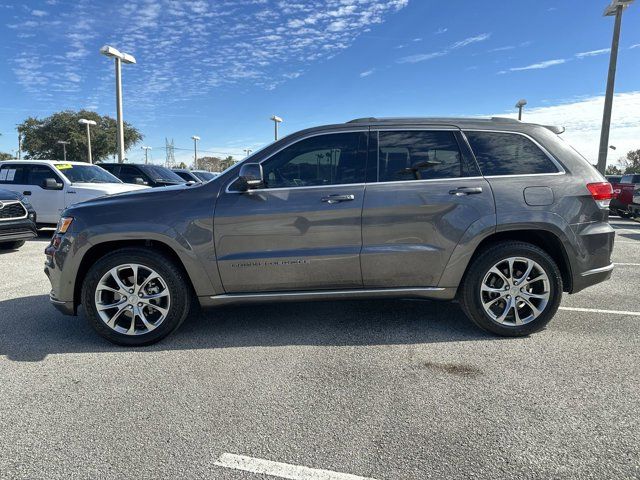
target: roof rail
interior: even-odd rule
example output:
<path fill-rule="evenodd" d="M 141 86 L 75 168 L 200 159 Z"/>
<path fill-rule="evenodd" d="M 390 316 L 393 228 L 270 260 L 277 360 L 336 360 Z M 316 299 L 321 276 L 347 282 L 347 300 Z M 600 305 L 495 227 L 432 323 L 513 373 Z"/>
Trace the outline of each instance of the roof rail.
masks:
<path fill-rule="evenodd" d="M 492 121 L 514 123 L 520 123 L 520 121 L 516 119 L 507 117 L 500 117 L 495 116 L 491 117 L 491 119 Z"/>
<path fill-rule="evenodd" d="M 361 118 L 358 118 L 351 120 L 345 123 L 362 123 L 375 122 L 379 120 L 378 118 L 372 117 L 365 117 Z"/>

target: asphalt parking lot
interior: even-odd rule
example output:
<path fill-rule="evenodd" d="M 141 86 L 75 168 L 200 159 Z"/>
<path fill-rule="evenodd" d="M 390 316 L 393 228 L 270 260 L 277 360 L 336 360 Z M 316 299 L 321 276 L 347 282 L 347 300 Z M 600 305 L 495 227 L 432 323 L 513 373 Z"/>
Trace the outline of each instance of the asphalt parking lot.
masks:
<path fill-rule="evenodd" d="M 43 250 L 49 239 L 44 235 L 17 251 L 0 254 L 0 478 L 192 478 L 237 479 L 277 478 L 256 472 L 281 472 L 280 477 L 322 480 L 460 478 L 640 478 L 640 300 L 640 223 L 613 218 L 611 223 L 618 231 L 613 261 L 618 264 L 610 281 L 565 299 L 555 319 L 545 331 L 525 339 L 500 339 L 479 331 L 466 320 L 456 304 L 416 301 L 372 301 L 227 307 L 190 317 L 178 332 L 156 346 L 133 350 L 113 346 L 94 334 L 83 317 L 64 317 L 48 304 L 49 284 L 43 272 Z"/>

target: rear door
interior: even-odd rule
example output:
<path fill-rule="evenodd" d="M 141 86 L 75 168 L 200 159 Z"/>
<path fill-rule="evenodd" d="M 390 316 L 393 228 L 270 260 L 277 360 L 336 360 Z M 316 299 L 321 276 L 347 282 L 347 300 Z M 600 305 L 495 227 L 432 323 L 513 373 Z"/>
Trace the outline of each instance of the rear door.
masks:
<path fill-rule="evenodd" d="M 444 269 L 455 247 L 470 228 L 480 225 L 491 229 L 495 224 L 495 208 L 490 185 L 480 174 L 476 163 L 457 128 L 434 129 L 409 127 L 389 129 L 372 127 L 370 139 L 369 163 L 377 166 L 375 170 L 368 169 L 368 175 L 363 212 L 363 246 L 361 258 L 364 287 L 424 287 L 437 286 Z"/>
<path fill-rule="evenodd" d="M 327 133 L 304 138 L 293 143 L 261 162 L 266 182 L 263 188 L 243 192 L 238 181 L 233 181 L 220 195 L 215 208 L 214 230 L 219 271 L 226 293 L 358 288 L 362 286 L 360 263 L 361 237 L 361 216 L 364 194 L 367 132 L 363 131 Z"/>

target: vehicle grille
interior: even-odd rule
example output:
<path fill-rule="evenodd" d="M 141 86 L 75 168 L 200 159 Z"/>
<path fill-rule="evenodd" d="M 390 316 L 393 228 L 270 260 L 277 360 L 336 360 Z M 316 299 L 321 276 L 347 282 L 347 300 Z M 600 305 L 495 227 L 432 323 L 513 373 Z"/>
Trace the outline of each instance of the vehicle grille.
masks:
<path fill-rule="evenodd" d="M 21 203 L 15 203 L 7 204 L 5 203 L 1 209 L 0 207 L 0 220 L 17 219 L 25 217 L 28 214 L 24 207 Z M 0 206 L 2 203 L 0 200 Z"/>

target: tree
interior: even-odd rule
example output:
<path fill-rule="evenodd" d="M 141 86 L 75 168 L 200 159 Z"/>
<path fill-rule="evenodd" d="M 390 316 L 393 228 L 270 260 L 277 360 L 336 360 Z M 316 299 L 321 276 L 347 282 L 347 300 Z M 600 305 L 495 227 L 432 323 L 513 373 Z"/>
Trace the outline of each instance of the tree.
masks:
<path fill-rule="evenodd" d="M 10 160 L 14 158 L 14 156 L 8 153 L 2 152 L 0 152 L 0 161 L 5 160 Z"/>
<path fill-rule="evenodd" d="M 608 175 L 622 175 L 622 173 L 623 173 L 621 169 L 614 165 L 608 165 L 605 171 L 605 174 Z"/>
<path fill-rule="evenodd" d="M 216 172 L 220 172 L 226 169 L 230 166 L 234 164 L 235 162 L 232 156 L 229 156 L 224 159 L 217 157 L 202 157 L 198 159 L 198 169 L 204 169 L 210 171 Z"/>
<path fill-rule="evenodd" d="M 640 173 L 640 149 L 627 152 L 626 156 L 619 159 L 618 164 L 624 171 L 625 174 L 636 173 Z"/>
<path fill-rule="evenodd" d="M 83 118 L 96 121 L 97 125 L 91 127 L 92 156 L 94 161 L 102 160 L 117 153 L 117 145 L 116 140 L 117 124 L 115 119 L 86 110 L 74 111 L 69 110 L 55 113 L 48 117 L 43 119 L 32 117 L 26 119 L 18 128 L 23 136 L 22 148 L 26 153 L 25 158 L 36 159 L 63 159 L 63 146 L 57 143 L 61 140 L 70 142 L 66 147 L 68 161 L 88 161 L 87 147 L 86 126 L 79 123 L 79 119 Z M 126 151 L 141 140 L 144 136 L 136 129 L 125 121 L 124 126 L 124 142 Z"/>

